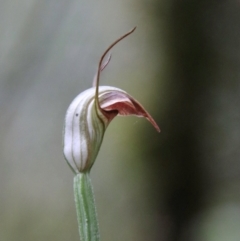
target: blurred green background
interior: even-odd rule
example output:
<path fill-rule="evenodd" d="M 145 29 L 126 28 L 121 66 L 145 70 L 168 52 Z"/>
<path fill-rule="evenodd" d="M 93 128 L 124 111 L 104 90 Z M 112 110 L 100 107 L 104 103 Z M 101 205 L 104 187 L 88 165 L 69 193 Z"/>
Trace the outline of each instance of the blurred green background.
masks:
<path fill-rule="evenodd" d="M 0 201 L 0 241 L 79 240 L 72 187 L 73 176 L 62 155 L 62 129 L 66 109 L 76 95 L 91 86 L 99 58 L 108 45 L 137 24 L 137 31 L 114 48 L 112 60 L 101 79 L 101 84 L 115 86 L 125 90 L 141 102 L 157 121 L 162 131 L 159 135 L 146 120 L 135 118 L 117 118 L 110 124 L 97 160 L 91 173 L 96 199 L 102 240 L 107 241 L 153 240 L 170 241 L 235 241 L 240 240 L 240 60 L 240 1 L 135 0 L 112 1 L 46 0 L 1 0 L 0 5 Z"/>

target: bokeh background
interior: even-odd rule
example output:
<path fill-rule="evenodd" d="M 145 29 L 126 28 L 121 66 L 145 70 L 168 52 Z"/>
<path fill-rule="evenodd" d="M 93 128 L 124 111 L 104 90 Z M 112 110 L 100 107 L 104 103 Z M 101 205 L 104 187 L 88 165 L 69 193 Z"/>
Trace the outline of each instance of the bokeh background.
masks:
<path fill-rule="evenodd" d="M 137 25 L 137 31 L 114 48 L 112 61 L 102 75 L 101 84 L 116 86 L 125 90 L 141 102 L 157 121 L 162 131 L 159 135 L 146 120 L 133 117 L 115 119 L 108 128 L 100 153 L 91 173 L 96 199 L 102 240 L 175 241 L 240 241 L 240 35 L 240 1 L 186 0 L 113 0 L 109 1 L 49 0 L 1 0 L 0 5 L 0 190 L 0 241 L 79 240 L 72 186 L 73 176 L 62 155 L 62 129 L 66 109 L 76 95 L 91 86 L 99 58 L 108 45 L 125 32 Z"/>

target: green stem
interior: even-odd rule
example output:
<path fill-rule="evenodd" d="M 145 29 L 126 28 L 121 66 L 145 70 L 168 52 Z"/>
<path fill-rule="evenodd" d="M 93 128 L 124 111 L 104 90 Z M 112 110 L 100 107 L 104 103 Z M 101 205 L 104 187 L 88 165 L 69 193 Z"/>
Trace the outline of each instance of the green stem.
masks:
<path fill-rule="evenodd" d="M 82 241 L 99 241 L 100 239 L 99 234 L 99 230 L 97 218 L 96 209 L 94 198 L 93 190 L 89 173 L 78 173 L 74 178 L 74 192 L 78 223 L 79 227 L 79 231 L 80 239 Z"/>

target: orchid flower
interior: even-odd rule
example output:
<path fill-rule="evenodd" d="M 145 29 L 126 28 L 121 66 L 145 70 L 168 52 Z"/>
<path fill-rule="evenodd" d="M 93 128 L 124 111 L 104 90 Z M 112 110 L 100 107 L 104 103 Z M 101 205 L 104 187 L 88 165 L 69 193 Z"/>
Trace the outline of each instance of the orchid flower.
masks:
<path fill-rule="evenodd" d="M 145 110 L 141 104 L 127 93 L 121 89 L 109 86 L 99 86 L 100 74 L 103 69 L 107 66 L 110 60 L 110 56 L 107 61 L 108 62 L 102 63 L 105 57 L 111 48 L 124 38 L 132 33 L 136 29 L 134 28 L 117 40 L 111 45 L 109 47 L 102 56 L 100 60 L 96 77 L 94 79 L 94 84 L 95 86 L 79 94 L 71 103 L 67 111 L 65 121 L 64 144 L 64 154 L 66 159 L 72 170 L 76 173 L 86 172 L 90 170 L 96 158 L 101 145 L 104 134 L 107 127 L 114 117 L 118 115 L 122 116 L 135 115 L 139 117 L 146 117 L 159 133 L 160 129 L 149 113 Z"/>
<path fill-rule="evenodd" d="M 109 51 L 119 42 L 133 32 L 136 28 L 133 29 L 112 43 L 104 53 L 99 62 L 97 73 L 93 82 L 93 87 L 81 93 L 73 100 L 68 109 L 65 117 L 64 138 L 64 156 L 69 165 L 76 175 L 74 179 L 74 189 L 78 220 L 79 226 L 79 230 L 81 241 L 99 241 L 99 234 L 96 214 L 96 210 L 93 196 L 93 192 L 89 175 L 92 166 L 98 154 L 103 138 L 105 131 L 107 127 L 114 117 L 118 115 L 123 116 L 134 115 L 140 117 L 145 117 L 154 127 L 159 132 L 161 131 L 155 121 L 139 102 L 132 97 L 126 92 L 118 88 L 109 86 L 99 86 L 100 75 L 110 61 L 111 55 L 108 58 L 104 63 L 104 60 Z"/>

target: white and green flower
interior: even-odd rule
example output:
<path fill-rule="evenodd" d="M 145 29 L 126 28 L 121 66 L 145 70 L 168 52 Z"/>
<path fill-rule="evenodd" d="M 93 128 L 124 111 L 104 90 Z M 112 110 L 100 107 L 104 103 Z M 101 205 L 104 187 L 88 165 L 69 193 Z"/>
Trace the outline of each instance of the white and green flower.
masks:
<path fill-rule="evenodd" d="M 64 155 L 69 165 L 75 173 L 82 173 L 90 171 L 91 168 L 98 154 L 106 128 L 114 117 L 118 115 L 124 116 L 133 115 L 140 117 L 145 117 L 154 126 L 157 131 L 160 131 L 159 127 L 150 115 L 137 100 L 132 97 L 126 92 L 118 88 L 107 86 L 99 86 L 100 72 L 106 67 L 110 60 L 110 58 L 103 65 L 103 61 L 106 55 L 112 47 L 135 30 L 135 28 L 127 33 L 112 44 L 104 53 L 99 63 L 98 70 L 94 83 L 96 82 L 96 86 L 82 92 L 72 101 L 66 113 L 64 132 Z"/>

